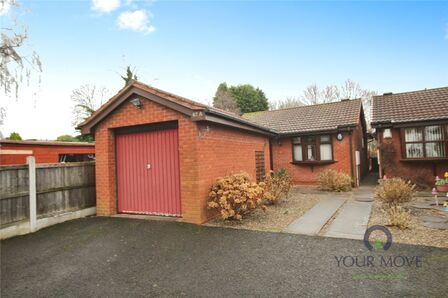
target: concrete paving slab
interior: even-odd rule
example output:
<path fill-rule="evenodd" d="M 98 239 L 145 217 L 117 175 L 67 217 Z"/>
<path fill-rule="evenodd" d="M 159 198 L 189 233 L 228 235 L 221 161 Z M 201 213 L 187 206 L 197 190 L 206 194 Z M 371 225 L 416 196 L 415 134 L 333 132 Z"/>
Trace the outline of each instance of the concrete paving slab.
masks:
<path fill-rule="evenodd" d="M 372 202 L 368 202 L 348 201 L 340 210 L 338 214 L 334 220 L 329 227 L 325 235 L 323 236 L 339 238 L 356 239 L 363 239 L 367 226 L 370 216 L 372 206 Z"/>
<path fill-rule="evenodd" d="M 427 222 L 440 223 L 448 223 L 448 217 L 444 216 L 435 216 L 430 215 L 426 216 L 422 216 L 421 215 L 420 220 Z"/>
<path fill-rule="evenodd" d="M 344 203 L 347 199 L 339 198 L 329 198 L 321 201 L 308 211 L 301 217 L 296 220 L 284 229 L 283 232 L 288 233 L 310 235 L 317 235 L 322 228 L 333 215 Z"/>

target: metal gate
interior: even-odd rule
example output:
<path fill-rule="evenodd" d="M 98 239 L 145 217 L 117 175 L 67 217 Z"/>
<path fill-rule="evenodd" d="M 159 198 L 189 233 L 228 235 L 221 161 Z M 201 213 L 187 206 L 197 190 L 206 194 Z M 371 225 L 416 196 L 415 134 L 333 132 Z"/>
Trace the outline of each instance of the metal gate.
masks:
<path fill-rule="evenodd" d="M 178 130 L 177 129 L 170 129 L 123 134 L 117 134 L 116 139 L 117 174 L 118 200 L 118 211 L 122 213 L 153 214 L 158 215 L 177 216 L 181 216 L 180 191 L 179 164 L 178 143 Z"/>

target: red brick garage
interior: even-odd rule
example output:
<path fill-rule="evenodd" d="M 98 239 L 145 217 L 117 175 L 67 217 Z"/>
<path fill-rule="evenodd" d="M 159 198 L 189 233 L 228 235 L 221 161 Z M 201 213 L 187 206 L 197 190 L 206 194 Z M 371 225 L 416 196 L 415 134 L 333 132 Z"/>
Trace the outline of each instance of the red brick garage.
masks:
<path fill-rule="evenodd" d="M 98 215 L 110 215 L 119 212 L 169 215 L 182 217 L 184 221 L 195 223 L 205 222 L 209 217 L 206 207 L 207 196 L 211 185 L 217 177 L 242 171 L 246 171 L 255 179 L 260 172 L 267 173 L 270 169 L 269 137 L 274 134 L 268 129 L 246 121 L 229 113 L 200 104 L 189 100 L 137 82 L 134 82 L 124 88 L 104 105 L 91 117 L 80 125 L 83 134 L 95 134 L 96 144 L 96 171 L 97 211 Z"/>

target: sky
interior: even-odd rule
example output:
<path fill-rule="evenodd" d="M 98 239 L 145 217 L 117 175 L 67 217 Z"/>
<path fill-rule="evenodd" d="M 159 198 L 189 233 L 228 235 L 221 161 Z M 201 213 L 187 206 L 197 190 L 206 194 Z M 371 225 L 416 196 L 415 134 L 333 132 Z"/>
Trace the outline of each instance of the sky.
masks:
<path fill-rule="evenodd" d="M 15 17 L 19 24 L 28 26 L 29 38 L 23 53 L 35 51 L 39 54 L 43 69 L 41 75 L 32 71 L 30 84 L 23 82 L 17 97 L 0 93 L 0 105 L 6 109 L 6 117 L 0 129 L 4 136 L 16 130 L 26 139 L 53 139 L 62 134 L 74 134 L 71 92 L 84 84 L 108 88 L 111 96 L 124 86 L 121 77 L 127 64 L 135 66 L 139 80 L 170 92 L 204 103 L 211 103 L 217 87 L 222 81 L 232 85 L 248 83 L 262 89 L 272 102 L 300 96 L 306 86 L 315 83 L 323 86 L 331 84 L 340 85 L 347 79 L 355 80 L 364 88 L 379 92 L 401 92 L 429 88 L 448 86 L 448 2 L 410 1 L 348 1 L 344 2 L 326 1 L 196 1 L 94 0 L 60 1 L 20 0 L 20 8 L 11 7 L 0 10 L 1 28 Z"/>

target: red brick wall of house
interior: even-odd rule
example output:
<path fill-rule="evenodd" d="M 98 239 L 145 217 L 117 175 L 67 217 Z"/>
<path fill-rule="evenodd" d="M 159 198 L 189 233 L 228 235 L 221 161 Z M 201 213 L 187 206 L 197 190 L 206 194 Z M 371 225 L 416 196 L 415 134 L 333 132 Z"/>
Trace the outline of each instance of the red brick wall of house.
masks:
<path fill-rule="evenodd" d="M 115 145 L 115 138 L 113 128 L 135 125 L 177 120 L 178 124 L 182 216 L 184 221 L 195 223 L 204 223 L 210 215 L 206 208 L 206 200 L 212 183 L 217 177 L 235 172 L 246 171 L 250 174 L 255 174 L 255 150 L 269 150 L 267 138 L 250 133 L 246 133 L 239 130 L 226 128 L 210 124 L 207 132 L 207 125 L 194 123 L 184 115 L 148 100 L 142 99 L 143 105 L 142 109 L 137 109 L 127 101 L 98 125 L 95 130 L 96 144 L 96 171 L 97 215 L 109 215 L 117 213 Z M 269 165 L 269 152 L 265 151 L 266 164 Z"/>
<path fill-rule="evenodd" d="M 377 129 L 377 139 L 379 146 L 382 172 L 383 176 L 386 175 L 389 177 L 401 177 L 407 180 L 410 180 L 422 188 L 426 187 L 430 188 L 434 187 L 435 177 L 437 176 L 441 177 L 448 169 L 448 161 L 403 161 L 402 158 L 401 137 L 401 133 L 400 129 L 396 128 L 392 130 L 392 138 L 383 139 L 383 129 Z"/>
<path fill-rule="evenodd" d="M 32 151 L 32 154 L 0 154 L 0 165 L 5 165 L 26 164 L 26 157 L 31 155 L 35 157 L 37 163 L 59 163 L 59 154 L 95 154 L 95 149 L 94 145 L 78 146 L 54 145 L 41 145 L 19 144 L 14 144 L 2 143 L 0 146 L 0 150 L 27 150 Z"/>
<path fill-rule="evenodd" d="M 270 173 L 269 138 L 258 134 L 232 129 L 227 127 L 204 123 L 199 125 L 198 149 L 199 181 L 199 197 L 203 199 L 200 203 L 200 208 L 206 208 L 206 199 L 210 190 L 210 186 L 212 185 L 216 178 L 241 172 L 247 172 L 251 177 L 253 181 L 256 181 L 256 172 L 255 151 L 264 151 L 264 156 L 265 174 Z M 213 214 L 208 213 L 207 218 Z M 201 219 L 205 221 L 206 217 Z"/>
<path fill-rule="evenodd" d="M 290 137 L 278 139 L 280 141 L 273 140 L 272 144 L 273 158 L 273 164 L 274 170 L 281 168 L 286 168 L 292 177 L 294 184 L 301 185 L 317 184 L 318 180 L 318 176 L 323 170 L 332 169 L 343 172 L 351 176 L 350 147 L 350 135 L 344 131 L 343 135 L 344 137 L 342 141 L 338 141 L 336 138 L 336 134 L 331 134 L 333 149 L 333 159 L 337 162 L 323 165 L 305 165 L 293 164 L 292 149 L 292 138 Z"/>

